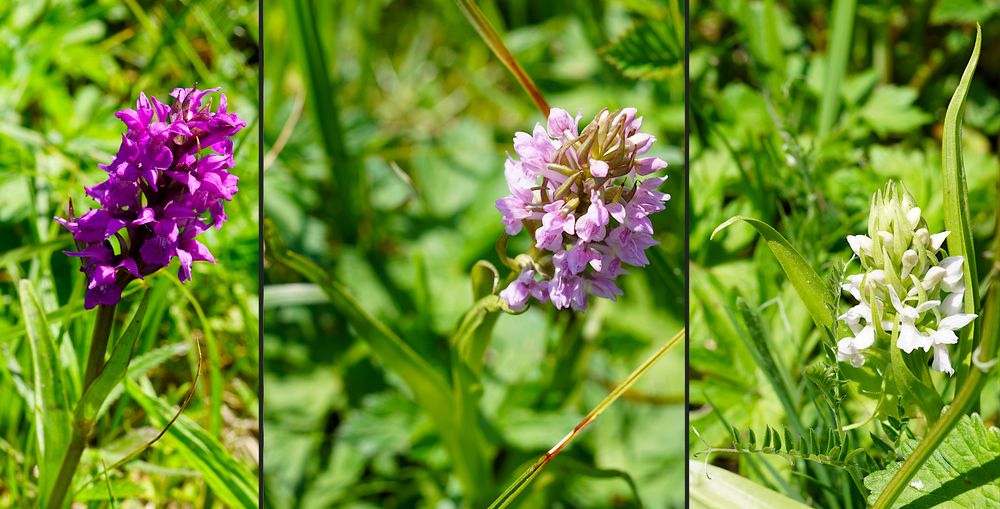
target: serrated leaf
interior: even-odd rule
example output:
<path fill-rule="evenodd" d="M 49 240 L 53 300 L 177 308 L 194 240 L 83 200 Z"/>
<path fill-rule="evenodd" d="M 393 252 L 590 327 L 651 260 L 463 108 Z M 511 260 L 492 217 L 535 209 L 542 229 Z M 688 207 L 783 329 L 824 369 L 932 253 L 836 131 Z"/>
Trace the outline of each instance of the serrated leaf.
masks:
<path fill-rule="evenodd" d="M 892 507 L 935 507 L 945 509 L 957 509 L 991 507 L 1000 507 L 1000 478 L 997 474 L 1000 470 L 1000 430 L 994 427 L 987 428 L 978 415 L 965 415 L 912 479 Z M 884 469 L 868 475 L 863 482 L 870 491 L 869 503 L 873 503 L 889 481 L 901 467 L 902 462 L 893 462 Z M 917 447 L 917 440 L 906 439 L 901 442 L 901 453 L 907 457 Z"/>
<path fill-rule="evenodd" d="M 677 35 L 669 32 L 667 23 L 651 21 L 638 24 L 607 46 L 599 50 L 600 54 L 627 77 L 635 79 L 662 79 L 675 71 L 675 67 L 682 62 L 681 56 L 683 52 Z"/>

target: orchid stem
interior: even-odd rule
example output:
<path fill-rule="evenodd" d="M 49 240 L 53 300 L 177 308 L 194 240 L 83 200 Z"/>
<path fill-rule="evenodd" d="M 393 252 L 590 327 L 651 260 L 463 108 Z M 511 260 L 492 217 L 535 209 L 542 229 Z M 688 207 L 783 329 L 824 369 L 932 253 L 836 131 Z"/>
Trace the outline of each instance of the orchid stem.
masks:
<path fill-rule="evenodd" d="M 539 109 L 543 116 L 548 117 L 550 108 L 542 93 L 507 48 L 498 34 L 475 3 L 471 0 L 456 0 L 457 5 L 497 58 L 505 65 Z"/>
<path fill-rule="evenodd" d="M 91 431 L 89 425 L 85 427 L 81 422 L 74 421 L 71 440 L 64 457 L 47 503 L 47 509 L 59 509 L 63 507 L 69 489 L 77 469 Z M 94 327 L 81 393 L 84 394 L 102 370 L 116 310 L 116 305 L 105 306 L 98 306 L 98 312 Z"/>

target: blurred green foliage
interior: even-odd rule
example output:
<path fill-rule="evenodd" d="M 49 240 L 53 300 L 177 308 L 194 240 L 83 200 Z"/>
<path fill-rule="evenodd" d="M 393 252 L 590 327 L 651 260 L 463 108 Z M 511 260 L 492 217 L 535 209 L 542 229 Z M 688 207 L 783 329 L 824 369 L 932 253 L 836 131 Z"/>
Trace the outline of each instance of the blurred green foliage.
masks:
<path fill-rule="evenodd" d="M 691 424 L 702 436 L 689 435 L 691 451 L 732 446 L 731 427 L 754 430 L 763 438 L 766 426 L 826 430 L 867 420 L 878 403 L 855 382 L 846 383 L 825 336 L 817 331 L 807 311 L 765 245 L 750 227 L 733 227 L 711 242 L 708 235 L 721 223 L 733 215 L 751 216 L 774 226 L 832 286 L 851 254 L 844 236 L 865 231 L 869 197 L 889 179 L 900 179 L 914 196 L 931 228 L 943 229 L 941 181 L 941 135 L 945 109 L 972 50 L 976 21 L 982 22 L 985 48 L 1000 39 L 1000 18 L 990 2 L 854 2 L 692 1 L 691 104 L 691 293 Z M 984 53 L 973 80 L 964 118 L 964 153 L 973 231 L 981 268 L 991 266 L 994 255 L 987 249 L 993 237 L 998 170 L 997 138 L 1000 133 L 1000 105 L 995 84 L 1000 71 L 1000 61 Z M 843 469 L 760 454 L 718 454 L 713 461 L 798 500 L 827 507 L 865 507 L 866 490 Z M 879 464 L 895 459 L 895 445 L 911 435 L 921 436 L 925 425 L 882 413 L 847 435 Z M 1000 391 L 995 373 L 977 405 L 987 423 L 997 423 Z M 755 359 L 762 349 L 771 352 L 784 380 L 759 366 Z M 954 388 L 953 380 L 939 380 L 948 401 Z M 752 334 L 747 322 L 757 315 L 764 327 Z M 737 306 L 738 299 L 749 305 L 745 311 Z"/>
<path fill-rule="evenodd" d="M 507 193 L 502 168 L 515 131 L 528 131 L 543 118 L 452 2 L 284 0 L 265 4 L 265 213 L 287 245 L 330 271 L 374 318 L 388 324 L 408 345 L 439 369 L 448 366 L 448 337 L 472 302 L 469 271 L 480 258 L 501 265 L 493 247 L 503 228 L 494 201 Z M 487 354 L 480 411 L 494 485 L 481 488 L 495 496 L 535 459 L 559 441 L 620 380 L 684 324 L 683 68 L 676 50 L 682 40 L 679 3 L 577 1 L 565 4 L 518 1 L 477 2 L 552 106 L 583 111 L 585 121 L 604 108 L 637 107 L 658 141 L 653 151 L 669 162 L 667 190 L 674 198 L 655 220 L 660 243 L 651 266 L 623 277 L 625 296 L 618 302 L 596 301 L 587 313 L 575 316 L 537 305 L 521 316 L 500 316 Z M 440 437 L 463 429 L 436 429 L 397 375 L 385 369 L 368 343 L 327 301 L 321 290 L 281 265 L 265 268 L 265 489 L 269 507 L 457 507 L 467 502 Z M 519 500 L 519 507 L 630 507 L 636 505 L 627 481 L 607 471 L 620 470 L 633 478 L 647 507 L 680 507 L 683 503 L 684 355 L 677 348 L 558 457 Z M 669 24 L 670 31 L 654 30 L 660 59 L 642 64 L 627 49 L 609 44 L 645 23 Z M 525 235 L 509 251 L 526 248 Z"/>
<path fill-rule="evenodd" d="M 78 260 L 60 253 L 72 245 L 69 233 L 51 219 L 65 213 L 70 198 L 79 214 L 93 206 L 83 189 L 106 178 L 98 164 L 111 162 L 124 129 L 114 112 L 134 105 L 140 90 L 164 100 L 174 87 L 223 87 L 231 108 L 249 124 L 237 137 L 234 174 L 240 177 L 240 192 L 226 208 L 230 219 L 223 229 L 203 235 L 218 264 L 195 264 L 193 281 L 182 288 L 176 278 L 177 264 L 145 280 L 152 290 L 148 311 L 129 374 L 129 388 L 117 387 L 102 412 L 77 477 L 77 500 L 93 507 L 117 506 L 126 499 L 146 501 L 156 506 L 224 507 L 231 498 L 212 489 L 214 478 L 256 477 L 258 440 L 258 318 L 257 314 L 258 260 L 258 42 L 257 2 L 216 0 L 171 2 L 52 0 L 48 2 L 0 2 L 0 70 L 0 250 L 0 507 L 28 507 L 37 494 L 39 456 L 32 410 L 33 368 L 17 289 L 20 278 L 32 281 L 49 325 L 59 358 L 52 360 L 66 379 L 70 406 L 80 397 L 80 383 L 95 312 L 83 312 L 84 279 Z M 193 400 L 174 429 L 136 459 L 85 486 L 84 482 L 156 435 L 189 390 L 200 358 L 195 343 L 200 343 L 206 366 Z M 139 300 L 139 283 L 132 284 L 120 308 L 115 329 L 121 331 Z M 184 460 L 190 454 L 198 454 L 200 461 Z"/>

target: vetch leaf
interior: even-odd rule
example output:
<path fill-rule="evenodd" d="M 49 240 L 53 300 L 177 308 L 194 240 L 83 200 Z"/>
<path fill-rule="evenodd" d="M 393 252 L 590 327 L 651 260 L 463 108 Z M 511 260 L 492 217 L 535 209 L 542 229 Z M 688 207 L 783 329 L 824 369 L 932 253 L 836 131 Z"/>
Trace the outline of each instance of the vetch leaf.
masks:
<path fill-rule="evenodd" d="M 814 322 L 823 329 L 829 329 L 833 323 L 831 295 L 826 289 L 824 282 L 795 249 L 788 242 L 783 236 L 766 223 L 757 219 L 741 216 L 735 216 L 718 226 L 712 233 L 712 239 L 721 231 L 740 220 L 753 226 L 764 239 L 799 296 L 803 301 Z"/>

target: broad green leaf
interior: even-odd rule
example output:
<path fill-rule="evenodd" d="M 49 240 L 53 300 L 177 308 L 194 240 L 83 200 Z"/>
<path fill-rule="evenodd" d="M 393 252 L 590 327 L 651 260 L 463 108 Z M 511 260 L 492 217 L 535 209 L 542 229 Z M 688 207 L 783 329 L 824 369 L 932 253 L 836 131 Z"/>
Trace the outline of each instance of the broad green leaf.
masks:
<path fill-rule="evenodd" d="M 995 427 L 986 427 L 979 415 L 964 416 L 915 475 L 892 507 L 934 507 L 944 509 L 967 509 L 1000 506 L 1000 431 Z M 873 503 L 889 481 L 901 467 L 902 462 L 893 462 L 885 469 L 874 472 L 865 478 L 865 486 L 870 490 L 869 503 Z M 899 452 L 904 456 L 910 456 L 917 444 L 917 440 L 906 439 L 901 442 Z"/>
<path fill-rule="evenodd" d="M 807 506 L 784 495 L 769 489 L 727 470 L 695 460 L 689 460 L 689 469 L 690 507 L 694 509 L 729 509 L 735 507 L 746 509 L 807 509 Z"/>
<path fill-rule="evenodd" d="M 712 233 L 712 239 L 721 231 L 738 221 L 746 222 L 755 228 L 764 239 L 811 315 L 815 323 L 822 328 L 829 329 L 833 323 L 831 295 L 827 290 L 825 285 L 818 275 L 780 233 L 767 224 L 759 220 L 742 216 L 735 216 L 718 226 Z"/>
<path fill-rule="evenodd" d="M 128 327 L 115 343 L 109 359 L 98 373 L 97 377 L 85 391 L 77 405 L 75 416 L 78 423 L 84 423 L 85 429 L 90 427 L 103 403 L 113 388 L 123 380 L 134 352 L 136 342 L 139 337 L 143 318 L 148 305 L 149 289 L 144 292 L 137 310 Z"/>
<path fill-rule="evenodd" d="M 258 482 L 255 474 L 244 465 L 235 460 L 220 442 L 207 431 L 182 413 L 164 435 L 164 441 L 176 448 L 188 466 L 202 475 L 214 495 L 230 507 L 247 508 L 258 508 Z M 148 393 L 133 382 L 126 381 L 128 394 L 142 407 L 154 426 L 165 426 L 173 417 L 174 412 L 169 405 L 154 395 Z"/>
<path fill-rule="evenodd" d="M 883 85 L 876 88 L 872 95 L 859 112 L 861 116 L 880 136 L 895 133 L 907 133 L 931 121 L 931 116 L 914 105 L 917 95 L 917 91 L 911 88 L 891 85 Z"/>
<path fill-rule="evenodd" d="M 947 109 L 943 128 L 942 149 L 942 174 L 943 208 L 945 229 L 951 232 L 947 240 L 948 253 L 952 256 L 962 256 L 965 261 L 963 265 L 966 294 L 963 305 L 966 313 L 975 313 L 979 309 L 980 299 L 976 262 L 977 252 L 974 245 L 968 201 L 968 190 L 962 152 L 962 119 L 971 80 L 978 62 L 981 46 L 981 29 L 977 24 L 977 35 L 972 54 Z M 968 368 L 965 361 L 971 350 L 970 340 L 960 341 L 957 371 L 959 385 L 964 379 Z M 966 338 L 970 338 L 976 324 L 972 324 L 961 335 Z"/>
<path fill-rule="evenodd" d="M 671 33 L 666 23 L 657 21 L 650 21 L 638 24 L 607 46 L 600 50 L 601 55 L 627 77 L 637 79 L 662 79 L 675 72 L 677 67 L 682 61 L 683 51 L 676 35 Z"/>
<path fill-rule="evenodd" d="M 70 439 L 71 431 L 70 411 L 63 372 L 59 364 L 57 351 L 45 315 L 30 280 L 21 280 L 19 284 L 19 297 L 30 348 L 32 364 L 32 411 L 37 443 L 40 452 L 39 471 L 39 485 L 41 506 L 46 504 Z"/>

